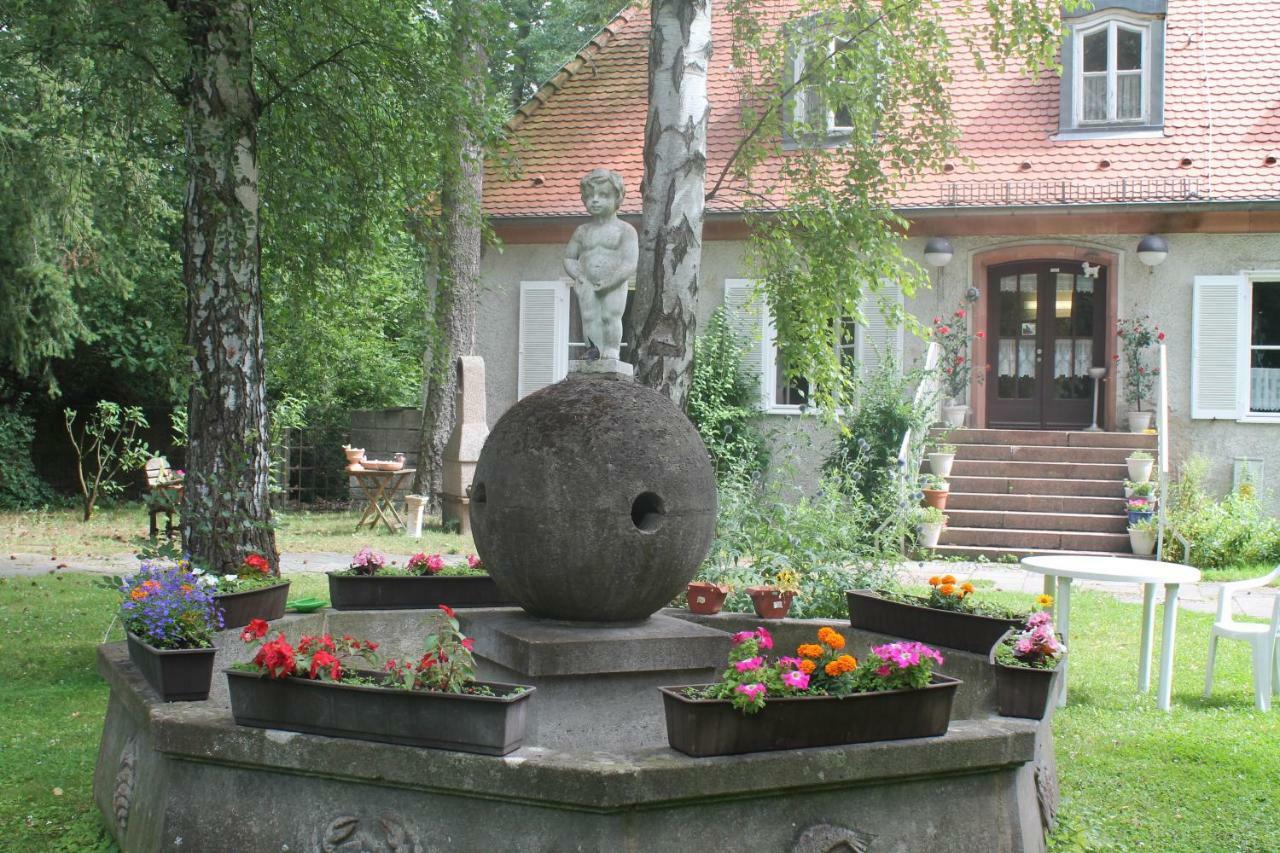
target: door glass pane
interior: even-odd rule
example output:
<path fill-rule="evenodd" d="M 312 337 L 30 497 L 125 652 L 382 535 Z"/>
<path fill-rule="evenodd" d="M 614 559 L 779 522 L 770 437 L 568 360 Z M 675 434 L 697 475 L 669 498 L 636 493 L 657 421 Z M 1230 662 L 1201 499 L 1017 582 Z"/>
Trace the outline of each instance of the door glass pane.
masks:
<path fill-rule="evenodd" d="M 1107 54 L 1108 32 L 1105 28 L 1085 37 L 1083 41 L 1083 72 L 1105 72 L 1107 68 Z"/>
<path fill-rule="evenodd" d="M 1022 339 L 1018 341 L 1018 364 L 1017 397 L 1021 399 L 1030 399 L 1035 396 L 1036 386 L 1036 369 L 1035 356 L 1036 344 L 1035 340 Z"/>
<path fill-rule="evenodd" d="M 1034 328 L 1038 314 L 1037 296 L 1038 276 L 1034 273 L 1019 275 L 1019 327 L 1018 334 L 1024 337 L 1034 337 L 1036 333 Z"/>
<path fill-rule="evenodd" d="M 1142 33 L 1122 28 L 1117 28 L 1117 71 L 1140 70 L 1142 63 Z"/>
<path fill-rule="evenodd" d="M 1018 334 L 1020 313 L 1017 298 L 1017 276 L 1001 276 L 998 297 L 998 333 L 1000 337 L 1012 337 Z"/>
<path fill-rule="evenodd" d="M 1120 120 L 1141 118 L 1142 112 L 1141 72 L 1117 74 L 1117 119 Z"/>
<path fill-rule="evenodd" d="M 1107 82 L 1105 73 L 1094 75 L 1084 75 L 1083 80 L 1084 87 L 1083 94 L 1083 121 L 1103 121 L 1107 119 Z"/>
<path fill-rule="evenodd" d="M 1094 279 L 1081 275 L 1075 277 L 1075 288 L 1071 329 L 1072 334 L 1076 337 L 1092 338 L 1095 318 L 1094 313 Z"/>
<path fill-rule="evenodd" d="M 1058 338 L 1069 338 L 1072 334 L 1072 314 L 1075 283 L 1075 276 L 1069 273 L 1058 273 L 1055 277 L 1054 336 Z"/>
<path fill-rule="evenodd" d="M 1280 346 L 1280 282 L 1255 282 L 1252 289 L 1252 346 Z"/>
<path fill-rule="evenodd" d="M 1280 350 L 1254 350 L 1251 355 L 1250 386 L 1251 390 L 1250 405 L 1251 411 L 1273 413 L 1280 412 Z"/>

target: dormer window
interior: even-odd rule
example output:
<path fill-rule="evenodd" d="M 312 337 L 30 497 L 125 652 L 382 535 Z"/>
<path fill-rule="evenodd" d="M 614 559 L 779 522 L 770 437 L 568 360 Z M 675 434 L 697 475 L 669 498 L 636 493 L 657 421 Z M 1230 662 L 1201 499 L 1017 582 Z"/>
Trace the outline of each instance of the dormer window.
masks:
<path fill-rule="evenodd" d="M 796 124 L 810 131 L 820 131 L 825 121 L 825 131 L 828 136 L 847 136 L 852 130 L 852 112 L 847 104 L 826 105 L 815 89 L 808 86 L 800 86 L 794 94 L 794 117 Z M 847 40 L 833 38 L 820 47 L 811 46 L 806 50 L 797 51 L 792 61 L 791 72 L 793 81 L 804 77 L 808 63 L 821 64 L 828 56 L 835 55 L 847 46 Z"/>
<path fill-rule="evenodd" d="M 1067 34 L 1062 53 L 1063 70 L 1059 136 L 1066 138 L 1081 136 L 1117 135 L 1158 132 L 1163 128 L 1164 0 L 1097 0 L 1089 10 L 1072 14 L 1067 21 Z"/>
<path fill-rule="evenodd" d="M 1076 92 L 1077 125 L 1104 123 L 1144 123 L 1149 102 L 1149 28 L 1111 19 L 1077 32 L 1076 45 L 1080 84 Z"/>

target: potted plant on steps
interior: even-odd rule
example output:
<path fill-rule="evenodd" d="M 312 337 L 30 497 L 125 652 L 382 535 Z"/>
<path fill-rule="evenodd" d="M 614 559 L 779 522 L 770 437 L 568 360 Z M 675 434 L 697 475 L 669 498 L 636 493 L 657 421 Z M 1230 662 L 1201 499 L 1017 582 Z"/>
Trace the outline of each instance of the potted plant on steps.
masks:
<path fill-rule="evenodd" d="M 1159 373 L 1159 368 L 1151 363 L 1152 347 L 1165 340 L 1165 334 L 1152 321 L 1149 315 L 1118 320 L 1117 335 L 1119 339 L 1124 362 L 1124 395 L 1129 408 L 1127 416 L 1129 432 L 1134 433 L 1144 433 L 1150 428 L 1152 412 L 1144 409 L 1144 402 L 1152 397 L 1155 378 Z M 1121 354 L 1117 353 L 1114 358 L 1118 363 L 1121 359 Z"/>
<path fill-rule="evenodd" d="M 940 511 L 945 509 L 949 494 L 949 484 L 946 479 L 938 475 L 931 474 L 921 477 L 922 491 L 924 506 L 938 509 Z"/>
<path fill-rule="evenodd" d="M 719 613 L 728 595 L 732 592 L 732 588 L 726 584 L 703 581 L 692 581 L 687 586 L 687 601 L 688 609 L 693 613 L 703 615 L 713 615 Z"/>
<path fill-rule="evenodd" d="M 255 620 L 241 635 L 255 651 L 252 661 L 227 669 L 233 717 L 241 725 L 501 756 L 522 746 L 527 702 L 535 688 L 474 680 L 473 641 L 462 634 L 454 610 L 440 604 L 440 613 L 419 660 L 390 660 L 380 665 L 376 654 L 377 644 L 352 637 L 302 636 L 295 647 L 282 634 L 267 640 L 268 624 Z M 343 663 L 355 657 L 363 658 L 369 668 L 350 668 Z"/>
<path fill-rule="evenodd" d="M 1067 650 L 1055 630 L 1050 613 L 1045 609 L 1030 615 L 1021 631 L 1011 629 L 992 649 L 989 660 L 996 673 L 998 713 L 1002 716 L 1043 719 L 1047 713 L 1054 695 L 1055 675 Z"/>
<path fill-rule="evenodd" d="M 942 352 L 939 365 L 942 375 L 942 393 L 946 401 L 942 406 L 943 421 L 950 428 L 963 427 L 969 408 L 964 402 L 969 391 L 971 377 L 980 384 L 984 378 L 982 372 L 973 375 L 969 344 L 975 338 L 982 339 L 985 333 L 980 330 L 974 335 L 969 335 L 967 311 L 962 306 L 945 318 L 940 316 L 934 317 L 930 337 L 940 345 Z"/>
<path fill-rule="evenodd" d="M 1127 512 L 1130 525 L 1140 522 L 1148 520 L 1153 518 L 1155 509 L 1155 499 L 1147 498 L 1132 497 L 1126 503 Z"/>
<path fill-rule="evenodd" d="M 1128 528 L 1131 549 L 1134 554 L 1140 556 L 1151 556 L 1155 551 L 1157 535 L 1157 522 L 1152 516 L 1130 524 Z"/>
<path fill-rule="evenodd" d="M 119 588 L 123 596 L 119 614 L 125 628 L 130 659 L 164 701 L 202 701 L 208 698 L 216 649 L 212 639 L 221 624 L 221 616 L 215 604 L 211 585 L 182 565 L 143 564 L 139 573 L 121 583 Z"/>
<path fill-rule="evenodd" d="M 1152 455 L 1145 451 L 1138 450 L 1130 454 L 1126 459 L 1129 481 L 1138 484 L 1145 484 L 1150 480 L 1154 463 Z"/>
<path fill-rule="evenodd" d="M 782 619 L 788 615 L 794 597 L 799 593 L 799 576 L 791 569 L 781 569 L 773 573 L 773 583 L 747 587 L 746 591 L 751 599 L 756 614 L 762 618 L 771 619 Z"/>
<path fill-rule="evenodd" d="M 338 610 L 424 609 L 433 607 L 440 601 L 455 607 L 492 607 L 513 605 L 513 601 L 500 590 L 477 556 L 468 554 L 466 565 L 447 565 L 442 554 L 414 554 L 403 568 L 388 566 L 386 556 L 366 547 L 355 554 L 347 570 L 327 573 L 332 607 Z"/>
<path fill-rule="evenodd" d="M 1124 496 L 1126 500 L 1133 498 L 1155 499 L 1156 484 L 1150 481 L 1142 482 L 1135 482 L 1130 480 L 1126 480 L 1124 486 Z"/>
<path fill-rule="evenodd" d="M 931 473 L 940 477 L 945 478 L 950 476 L 956 453 L 956 445 L 946 444 L 941 444 L 926 453 Z"/>
<path fill-rule="evenodd" d="M 271 622 L 284 616 L 291 582 L 271 572 L 267 559 L 260 554 L 252 553 L 246 556 L 236 572 L 217 576 L 197 566 L 192 571 L 202 577 L 212 579 L 215 583 L 215 604 L 222 613 L 222 628 L 227 629 L 242 627 L 256 617 Z"/>
<path fill-rule="evenodd" d="M 862 630 L 918 640 L 930 644 L 986 655 L 994 643 L 1008 630 L 1022 624 L 1027 614 L 975 599 L 972 583 L 959 583 L 953 575 L 930 577 L 930 595 L 922 597 L 886 590 L 857 589 L 846 592 L 851 625 Z"/>
<path fill-rule="evenodd" d="M 934 507 L 925 507 L 917 509 L 917 546 L 923 549 L 932 549 L 937 547 L 940 536 L 946 523 L 946 518 L 941 509 Z"/>
<path fill-rule="evenodd" d="M 942 654 L 920 643 L 906 642 L 874 646 L 861 664 L 845 650 L 845 637 L 827 626 L 818 631 L 817 642 L 799 645 L 795 655 L 769 659 L 774 640 L 765 628 L 735 634 L 727 668 L 716 684 L 661 688 L 670 747 L 691 756 L 699 757 L 945 735 L 958 680 L 932 671 L 943 662 Z"/>

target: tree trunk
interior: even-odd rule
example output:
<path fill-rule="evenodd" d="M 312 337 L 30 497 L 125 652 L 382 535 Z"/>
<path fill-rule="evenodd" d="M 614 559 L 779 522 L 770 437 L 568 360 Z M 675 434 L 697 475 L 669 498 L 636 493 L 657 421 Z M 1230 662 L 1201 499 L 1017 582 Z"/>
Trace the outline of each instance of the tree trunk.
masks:
<path fill-rule="evenodd" d="M 708 106 L 706 87 L 707 68 L 711 53 L 711 0 L 652 0 L 649 65 L 649 109 L 645 134 L 642 226 L 632 333 L 638 380 L 668 395 L 683 410 L 691 382 L 704 208 Z"/>
<path fill-rule="evenodd" d="M 253 25 L 251 4 L 245 0 L 217 3 L 189 0 L 173 4 L 182 14 L 191 67 L 185 84 L 186 107 L 185 136 L 187 179 L 183 235 L 183 274 L 188 300 L 187 342 L 192 352 L 194 377 L 189 400 L 189 441 L 182 522 L 183 542 L 193 561 L 219 571 L 235 570 L 250 552 L 264 555 L 275 573 L 279 571 L 268 494 L 269 466 L 260 270 L 258 163 L 256 128 L 261 106 L 253 87 Z"/>
<path fill-rule="evenodd" d="M 430 495 L 430 512 L 439 511 L 444 449 L 454 425 L 457 372 L 453 365 L 459 355 L 474 353 L 476 336 L 476 308 L 480 265 L 483 176 L 483 151 L 476 125 L 483 112 L 487 74 L 486 56 L 477 31 L 478 23 L 466 0 L 455 0 L 453 6 L 454 58 L 467 99 L 466 107 L 454 113 L 452 154 L 444 169 L 441 198 L 444 225 L 441 273 L 435 300 L 435 326 L 437 331 L 426 381 L 415 492 Z"/>

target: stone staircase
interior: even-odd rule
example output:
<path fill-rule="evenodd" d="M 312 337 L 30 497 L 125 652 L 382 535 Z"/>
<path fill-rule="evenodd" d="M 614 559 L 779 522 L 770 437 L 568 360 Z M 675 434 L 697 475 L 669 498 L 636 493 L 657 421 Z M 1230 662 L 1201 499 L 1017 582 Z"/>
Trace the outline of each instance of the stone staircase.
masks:
<path fill-rule="evenodd" d="M 1127 472 L 1125 458 L 1137 448 L 1156 455 L 1156 435 L 1126 433 L 1015 430 L 958 429 L 950 432 L 933 430 L 930 441 L 956 445 L 956 457 L 949 480 L 950 493 L 945 513 L 949 520 L 935 551 L 942 556 L 995 559 L 1043 554 L 1072 553 L 1131 555 L 1123 490 Z"/>

